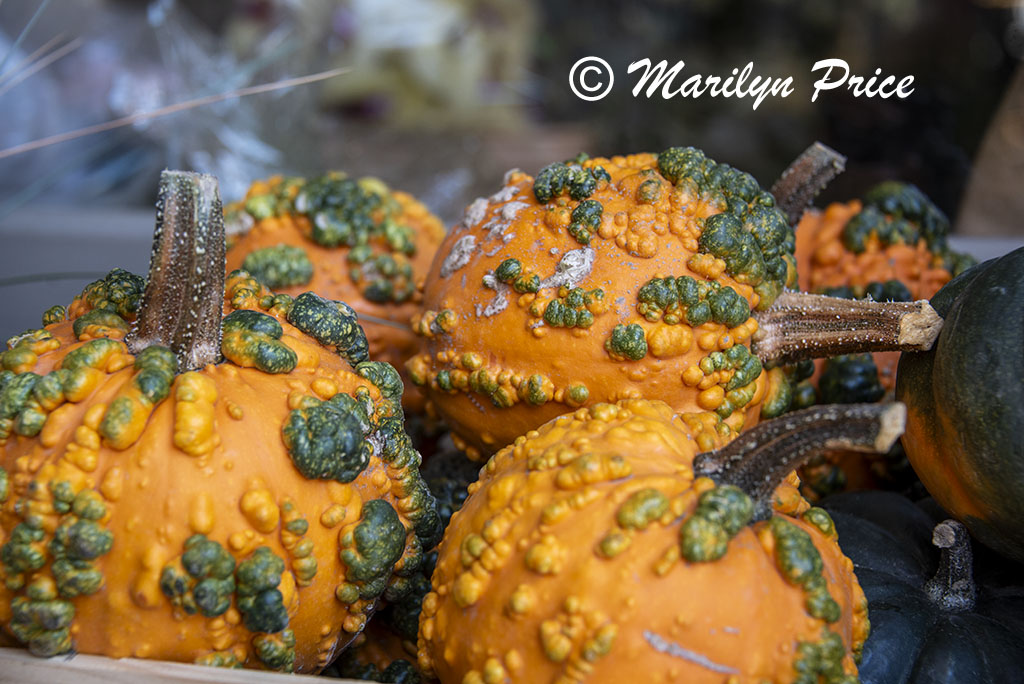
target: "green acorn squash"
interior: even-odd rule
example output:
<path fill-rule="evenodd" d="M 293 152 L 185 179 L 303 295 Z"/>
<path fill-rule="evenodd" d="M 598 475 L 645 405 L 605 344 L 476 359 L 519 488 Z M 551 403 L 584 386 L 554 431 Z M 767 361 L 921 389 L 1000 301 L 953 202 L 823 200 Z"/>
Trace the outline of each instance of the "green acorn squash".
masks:
<path fill-rule="evenodd" d="M 982 543 L 1021 562 L 1024 558 L 1024 434 L 1024 247 L 965 271 L 936 294 L 931 303 L 945 321 L 933 350 L 903 354 L 898 367 L 896 397 L 908 406 L 908 423 L 902 440 L 910 462 L 930 494 Z"/>

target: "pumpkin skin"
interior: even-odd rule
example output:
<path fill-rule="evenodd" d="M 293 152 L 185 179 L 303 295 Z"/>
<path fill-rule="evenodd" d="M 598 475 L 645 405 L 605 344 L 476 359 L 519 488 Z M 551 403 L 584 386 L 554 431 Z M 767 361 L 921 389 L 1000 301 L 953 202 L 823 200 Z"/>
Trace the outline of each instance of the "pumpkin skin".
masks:
<path fill-rule="evenodd" d="M 545 168 L 535 178 L 515 170 L 506 175 L 504 188 L 488 199 L 477 199 L 445 239 L 426 278 L 422 312 L 413 323 L 422 340 L 422 352 L 407 363 L 411 379 L 421 386 L 470 458 L 480 459 L 567 410 L 627 398 L 661 399 L 683 413 L 716 409 L 734 430 L 757 423 L 768 383 L 749 347 L 757 326 L 749 311 L 767 307 L 787 284 L 793 285 L 792 231 L 773 199 L 751 176 L 706 158 L 698 149 L 673 148 L 662 153 L 578 160 Z"/>
<path fill-rule="evenodd" d="M 1024 411 L 1020 410 L 1024 399 L 1024 353 L 1024 248 L 974 267 L 956 278 L 932 298 L 932 304 L 945 320 L 937 342 L 930 352 L 904 353 L 899 365 L 895 395 L 908 406 L 908 421 L 903 443 L 910 463 L 928 491 L 945 510 L 966 525 L 976 540 L 1007 556 L 1024 562 L 1024 530 L 1019 522 L 1024 514 Z M 971 378 L 969 387 L 962 381 Z"/>
<path fill-rule="evenodd" d="M 932 545 L 932 527 L 941 520 L 899 494 L 884 492 L 859 492 L 838 494 L 821 502 L 833 517 L 843 551 L 853 560 L 858 578 L 867 597 L 872 631 L 864 646 L 859 672 L 863 684 L 962 684 L 1016 681 L 1024 660 L 1024 587 L 1021 583 L 1022 568 L 975 546 L 973 570 L 977 593 L 976 606 L 962 611 L 944 609 L 930 598 L 924 586 L 934 576 L 940 551 Z"/>
<path fill-rule="evenodd" d="M 625 399 L 617 404 L 600 404 L 562 416 L 521 438 L 488 460 L 463 507 L 455 513 L 439 548 L 439 559 L 420 619 L 419 664 L 443 682 L 516 681 L 677 681 L 722 683 L 732 674 L 740 681 L 797 682 L 798 642 L 819 643 L 826 622 L 807 613 L 804 591 L 783 579 L 770 548 L 775 540 L 768 521 L 740 528 L 722 558 L 707 563 L 680 560 L 680 516 L 693 514 L 699 494 L 715 487 L 707 477 L 694 480 L 691 464 L 699 443 L 720 445 L 714 413 L 677 415 L 663 402 Z M 775 492 L 775 520 L 805 531 L 823 561 L 828 592 L 841 608 L 841 617 L 829 626 L 843 645 L 834 657 L 840 680 L 857 672 L 853 657 L 868 628 L 862 595 L 849 563 L 832 538 L 800 517 L 810 509 L 797 492 L 792 474 Z"/>
<path fill-rule="evenodd" d="M 393 321 L 395 326 L 364 319 L 361 323 L 369 342 L 371 357 L 392 364 L 404 372 L 404 363 L 417 351 L 417 342 L 407 323 L 417 310 L 420 296 L 417 286 L 422 281 L 445 234 L 443 223 L 409 193 L 394 191 L 375 178 L 351 179 L 339 174 L 310 179 L 275 177 L 252 184 L 244 199 L 226 208 L 229 233 L 227 270 L 246 269 L 274 291 L 295 296 L 308 290 L 347 303 L 359 313 Z M 422 410 L 423 399 L 406 379 L 405 405 L 408 410 Z M 352 228 L 347 234 L 334 227 L 347 221 Z M 329 229 L 318 229 L 318 221 Z M 321 217 L 331 216 L 331 224 Z"/>
<path fill-rule="evenodd" d="M 91 286 L 66 310 L 58 306 L 45 313 L 44 328 L 13 339 L 0 358 L 3 413 L 0 423 L 0 623 L 38 655 L 52 655 L 74 649 L 83 653 L 313 672 L 321 669 L 361 630 L 382 595 L 401 596 L 441 530 L 432 499 L 418 473 L 419 457 L 402 431 L 401 381 L 390 365 L 366 360 L 366 342 L 350 308 L 309 293 L 295 298 L 272 294 L 244 272 L 230 274 L 223 300 L 223 362 L 175 375 L 174 351 L 153 345 L 131 355 L 122 339 L 139 312 L 144 279 L 117 270 Z M 39 376 L 28 394 L 17 390 L 34 377 Z M 209 268 L 223 274 L 222 262 Z"/>

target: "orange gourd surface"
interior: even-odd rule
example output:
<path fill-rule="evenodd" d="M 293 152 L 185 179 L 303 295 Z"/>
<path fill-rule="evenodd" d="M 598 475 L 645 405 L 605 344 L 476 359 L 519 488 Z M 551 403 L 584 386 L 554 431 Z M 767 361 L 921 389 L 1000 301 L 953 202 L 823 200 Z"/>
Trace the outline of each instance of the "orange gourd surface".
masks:
<path fill-rule="evenodd" d="M 455 513 L 440 545 L 438 562 L 420 620 L 419 665 L 445 682 L 523 681 L 793 682 L 802 668 L 817 681 L 819 673 L 836 682 L 856 672 L 854 658 L 867 634 L 866 603 L 848 559 L 839 551 L 829 517 L 800 498 L 792 475 L 775 490 L 774 515 L 768 520 L 734 528 L 722 539 L 714 522 L 730 519 L 732 506 L 708 477 L 694 478 L 692 463 L 697 452 L 722 444 L 714 413 L 677 415 L 663 402 L 627 399 L 616 404 L 598 404 L 558 418 L 518 439 L 488 460 L 462 509 Z M 719 543 L 728 543 L 717 560 L 700 556 Z M 835 602 L 824 614 L 810 607 Z"/>
<path fill-rule="evenodd" d="M 330 299 L 344 301 L 359 313 L 393 321 L 394 325 L 362 319 L 372 357 L 403 369 L 405 361 L 416 352 L 416 341 L 407 324 L 417 310 L 421 292 L 417 290 L 445 233 L 442 222 L 410 194 L 392 190 L 373 177 L 355 180 L 336 173 L 309 180 L 277 177 L 254 183 L 243 200 L 226 208 L 229 232 L 228 271 L 245 268 L 274 291 L 294 295 L 310 290 Z M 416 389 L 408 385 L 406 408 L 422 409 L 422 399 Z"/>
<path fill-rule="evenodd" d="M 759 361 L 749 353 L 750 338 L 758 329 L 750 310 L 767 307 L 792 278 L 792 232 L 770 196 L 748 175 L 711 160 L 692 148 L 673 148 L 659 155 L 643 154 L 552 164 L 534 178 L 517 170 L 506 175 L 504 188 L 489 198 L 475 201 L 441 246 L 426 280 L 422 312 L 414 322 L 423 350 L 407 364 L 413 382 L 421 386 L 471 458 L 481 458 L 563 412 L 601 402 L 640 397 L 664 400 L 681 412 L 717 411 L 735 431 L 757 422 L 768 384 Z"/>

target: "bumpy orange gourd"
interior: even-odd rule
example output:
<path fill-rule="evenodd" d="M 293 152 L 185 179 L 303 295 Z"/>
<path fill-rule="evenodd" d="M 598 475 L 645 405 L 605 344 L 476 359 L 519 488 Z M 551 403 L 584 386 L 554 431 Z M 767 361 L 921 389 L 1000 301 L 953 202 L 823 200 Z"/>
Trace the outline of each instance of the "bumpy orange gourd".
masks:
<path fill-rule="evenodd" d="M 420 620 L 419 663 L 443 682 L 583 682 L 588 681 L 793 682 L 801 668 L 815 681 L 846 682 L 855 679 L 854 657 L 867 635 L 866 603 L 848 559 L 839 551 L 829 517 L 800 498 L 792 473 L 774 492 L 774 514 L 769 520 L 727 528 L 745 496 L 735 487 L 717 487 L 709 477 L 694 477 L 694 454 L 721 444 L 714 413 L 679 415 L 661 401 L 628 400 L 613 404 L 599 404 L 553 420 L 492 456 L 447 529 Z"/>
<path fill-rule="evenodd" d="M 474 201 L 439 250 L 426 281 L 422 313 L 414 323 L 423 340 L 422 352 L 407 364 L 412 380 L 423 388 L 470 457 L 481 458 L 565 411 L 603 401 L 643 397 L 664 400 L 680 411 L 716 410 L 735 429 L 756 423 L 767 385 L 760 362 L 749 353 L 750 338 L 758 329 L 750 310 L 768 307 L 787 283 L 793 284 L 792 232 L 772 198 L 751 176 L 706 158 L 699 150 L 674 148 L 661 153 L 578 160 L 545 168 L 534 178 L 517 170 L 506 175 L 504 188 L 489 198 Z"/>
<path fill-rule="evenodd" d="M 197 299 L 210 302 L 222 360 L 175 373 L 184 356 L 158 344 L 131 354 L 123 338 L 151 303 L 139 304 L 145 280 L 119 270 L 89 286 L 70 307 L 48 310 L 43 328 L 12 339 L 0 365 L 0 623 L 37 654 L 52 655 L 66 651 L 311 672 L 321 670 L 362 628 L 383 593 L 402 595 L 405 576 L 415 571 L 440 528 L 431 498 L 418 474 L 419 457 L 402 431 L 401 383 L 390 365 L 366 360 L 366 342 L 350 308 L 308 293 L 297 298 L 274 296 L 243 271 L 227 276 L 226 294 Z M 205 225 L 218 220 L 220 205 L 209 197 L 194 198 L 198 211 L 179 200 L 190 180 L 171 193 L 180 206 L 162 209 L 164 235 L 183 233 L 182 213 Z M 215 232 L 198 239 L 202 254 L 217 253 Z M 182 237 L 180 258 L 188 260 L 188 242 Z M 208 271 L 223 273 L 223 260 Z M 165 273 L 181 264 L 163 263 Z M 195 326 L 184 337 L 201 335 Z"/>
<path fill-rule="evenodd" d="M 417 310 L 421 294 L 417 287 L 426 274 L 434 255 L 445 234 L 443 223 L 409 193 L 391 190 L 375 178 L 351 179 L 339 173 L 312 179 L 274 177 L 253 183 L 243 200 L 226 208 L 229 236 L 227 270 L 246 269 L 274 291 L 294 295 L 310 290 L 330 299 L 347 302 L 356 312 L 392 321 L 394 325 L 362 319 L 373 358 L 391 363 L 404 372 L 404 362 L 414 354 L 418 345 L 407 323 Z M 406 408 L 422 409 L 422 398 L 414 387 L 407 388 Z"/>

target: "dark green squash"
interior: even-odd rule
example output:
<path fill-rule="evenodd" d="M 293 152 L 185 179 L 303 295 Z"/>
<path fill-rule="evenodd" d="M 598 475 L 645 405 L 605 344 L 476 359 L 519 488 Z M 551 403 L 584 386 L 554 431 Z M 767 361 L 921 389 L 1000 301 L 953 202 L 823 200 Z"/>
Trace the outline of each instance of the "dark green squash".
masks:
<path fill-rule="evenodd" d="M 936 525 L 944 516 L 937 509 L 931 513 L 894 492 L 847 492 L 825 499 L 821 505 L 832 515 L 842 551 L 853 561 L 856 575 L 867 597 L 871 631 L 863 650 L 858 673 L 863 684 L 964 684 L 1021 681 L 1024 671 L 1024 569 L 979 546 L 972 551 L 965 528 L 954 521 Z M 933 545 L 933 537 L 956 541 L 951 548 L 940 550 Z"/>
<path fill-rule="evenodd" d="M 930 352 L 903 353 L 897 371 L 896 397 L 908 406 L 908 421 L 903 443 L 912 466 L 931 495 L 956 518 L 965 524 L 978 540 L 1005 555 L 1024 562 L 1024 356 L 1024 247 L 1002 257 L 978 265 L 957 277 L 936 294 L 931 303 L 945 320 L 938 340 Z"/>

